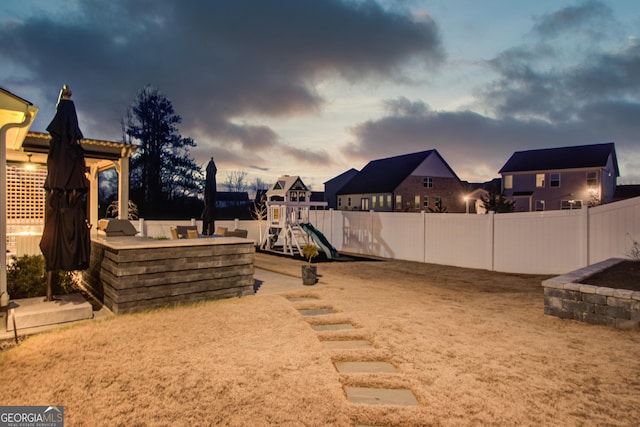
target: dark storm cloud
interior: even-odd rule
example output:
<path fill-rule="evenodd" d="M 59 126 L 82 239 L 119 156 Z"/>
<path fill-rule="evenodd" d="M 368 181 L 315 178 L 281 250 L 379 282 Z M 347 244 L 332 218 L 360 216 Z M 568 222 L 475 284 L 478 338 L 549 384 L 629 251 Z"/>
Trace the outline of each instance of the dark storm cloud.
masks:
<path fill-rule="evenodd" d="M 483 171 L 492 171 L 493 176 L 514 151 L 559 146 L 615 142 L 622 173 L 621 182 L 640 182 L 638 143 L 640 127 L 640 44 L 635 38 L 619 39 L 609 34 L 608 45 L 595 43 L 588 48 L 576 49 L 572 41 L 577 35 L 571 31 L 576 28 L 592 28 L 604 22 L 612 23 L 611 11 L 601 3 L 591 1 L 540 18 L 534 26 L 535 42 L 514 47 L 501 53 L 487 63 L 495 71 L 497 78 L 477 89 L 477 103 L 484 109 L 482 114 L 470 110 L 457 112 L 432 111 L 423 101 L 410 101 L 403 98 L 384 102 L 388 112 L 386 117 L 359 124 L 352 129 L 355 140 L 344 149 L 350 158 L 367 159 L 432 148 L 439 150 L 462 179 L 470 179 L 465 175 L 478 176 Z M 550 36 L 563 38 L 562 43 L 546 43 Z"/>
<path fill-rule="evenodd" d="M 411 16 L 384 9 L 375 1 L 335 0 L 282 0 L 276 1 L 246 0 L 214 1 L 129 0 L 97 1 L 78 1 L 79 10 L 60 16 L 34 16 L 20 23 L 10 22 L 0 28 L 0 58 L 29 72 L 6 82 L 13 90 L 36 84 L 47 99 L 37 103 L 42 109 L 33 128 L 43 129 L 51 116 L 59 87 L 66 82 L 74 91 L 74 97 L 87 122 L 94 123 L 92 137 L 120 139 L 120 119 L 137 92 L 146 84 L 157 85 L 173 103 L 177 113 L 183 117 L 183 135 L 193 126 L 211 143 L 228 144 L 234 141 L 251 150 L 271 149 L 279 143 L 278 136 L 269 127 L 238 124 L 233 120 L 247 115 L 273 117 L 317 111 L 324 102 L 313 86 L 324 78 L 338 76 L 351 81 L 382 77 L 401 80 L 403 63 L 418 60 L 426 64 L 439 63 L 443 56 L 437 25 L 429 21 L 416 21 Z M 286 150 L 289 154 L 309 158 L 308 153 Z"/>

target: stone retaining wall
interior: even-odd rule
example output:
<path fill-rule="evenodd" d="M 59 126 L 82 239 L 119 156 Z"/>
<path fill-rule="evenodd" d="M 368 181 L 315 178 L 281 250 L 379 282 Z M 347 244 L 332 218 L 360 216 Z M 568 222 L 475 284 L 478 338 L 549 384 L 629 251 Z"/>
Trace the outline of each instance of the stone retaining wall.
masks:
<path fill-rule="evenodd" d="M 543 281 L 544 293 L 544 314 L 566 319 L 571 319 L 593 324 L 612 326 L 623 329 L 640 329 L 640 293 L 628 290 L 596 286 L 579 283 L 584 279 L 624 260 L 623 259 L 613 258 L 572 272 Z"/>
<path fill-rule="evenodd" d="M 239 238 L 208 238 L 159 241 L 135 237 L 121 237 L 92 240 L 90 266 L 83 274 L 83 285 L 115 313 L 136 312 L 167 305 L 204 300 L 254 295 L 253 261 L 255 249 L 253 241 Z"/>

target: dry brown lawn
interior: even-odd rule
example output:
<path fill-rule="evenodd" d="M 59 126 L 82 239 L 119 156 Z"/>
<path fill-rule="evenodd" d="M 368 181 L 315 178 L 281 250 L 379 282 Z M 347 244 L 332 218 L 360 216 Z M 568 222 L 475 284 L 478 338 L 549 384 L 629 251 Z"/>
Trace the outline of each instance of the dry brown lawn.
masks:
<path fill-rule="evenodd" d="M 31 337 L 17 347 L 0 353 L 2 405 L 63 405 L 68 426 L 224 425 L 237 426 L 351 426 L 360 424 L 386 426 L 463 425 L 640 425 L 640 332 L 619 330 L 543 316 L 542 276 L 516 275 L 398 261 L 319 263 L 320 283 L 285 296 L 315 296 L 315 301 L 290 302 L 283 294 L 208 302 L 88 322 L 62 330 Z M 343 386 L 366 386 L 411 389 L 421 405 L 404 407 L 354 404 L 347 401 Z M 334 361 L 388 361 L 398 369 L 398 373 L 340 374 L 335 370 Z M 299 277 L 301 261 L 256 253 L 256 266 Z M 373 349 L 338 350 L 326 349 L 321 340 L 363 338 L 375 345 Z M 358 327 L 352 330 L 315 332 L 309 324 L 349 322 Z M 296 309 L 331 307 L 336 313 L 311 318 L 302 316 Z"/>

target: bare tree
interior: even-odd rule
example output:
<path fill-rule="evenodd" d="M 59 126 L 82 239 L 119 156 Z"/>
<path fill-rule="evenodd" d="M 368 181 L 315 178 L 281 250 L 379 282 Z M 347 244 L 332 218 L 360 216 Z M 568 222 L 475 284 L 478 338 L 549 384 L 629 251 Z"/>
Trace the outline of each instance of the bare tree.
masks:
<path fill-rule="evenodd" d="M 245 192 L 249 190 L 249 185 L 246 179 L 248 172 L 235 170 L 226 173 L 226 180 L 223 185 L 224 185 L 228 192 Z"/>
<path fill-rule="evenodd" d="M 269 189 L 270 185 L 271 184 L 269 184 L 258 177 L 256 177 L 254 181 L 250 184 L 249 189 L 253 194 L 252 195 L 254 199 L 256 199 L 261 191 L 265 191 Z"/>

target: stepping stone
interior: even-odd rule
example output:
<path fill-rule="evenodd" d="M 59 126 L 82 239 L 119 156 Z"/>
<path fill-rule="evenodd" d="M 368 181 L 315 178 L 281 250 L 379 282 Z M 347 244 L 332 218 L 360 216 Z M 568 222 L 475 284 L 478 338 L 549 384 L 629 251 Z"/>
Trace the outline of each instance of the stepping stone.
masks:
<path fill-rule="evenodd" d="M 412 391 L 405 389 L 389 389 L 345 386 L 344 388 L 347 395 L 347 399 L 353 403 L 357 403 L 375 405 L 392 405 L 405 406 L 420 405 Z"/>
<path fill-rule="evenodd" d="M 327 324 L 311 325 L 313 330 L 319 331 L 336 330 L 355 329 L 353 325 L 349 323 L 338 323 L 336 324 Z"/>
<path fill-rule="evenodd" d="M 356 361 L 354 362 L 335 362 L 336 369 L 341 373 L 396 373 L 397 371 L 395 367 L 391 363 L 380 361 Z"/>
<path fill-rule="evenodd" d="M 286 298 L 291 302 L 295 302 L 310 301 L 314 301 L 318 299 L 315 297 L 288 297 L 290 298 Z"/>
<path fill-rule="evenodd" d="M 334 341 L 323 341 L 325 348 L 332 349 L 356 349 L 369 348 L 373 348 L 372 344 L 368 341 L 364 340 L 339 340 Z"/>
<path fill-rule="evenodd" d="M 304 316 L 312 316 L 321 315 L 332 314 L 336 312 L 332 309 L 328 308 L 323 308 L 319 309 L 303 309 L 297 310 Z"/>

